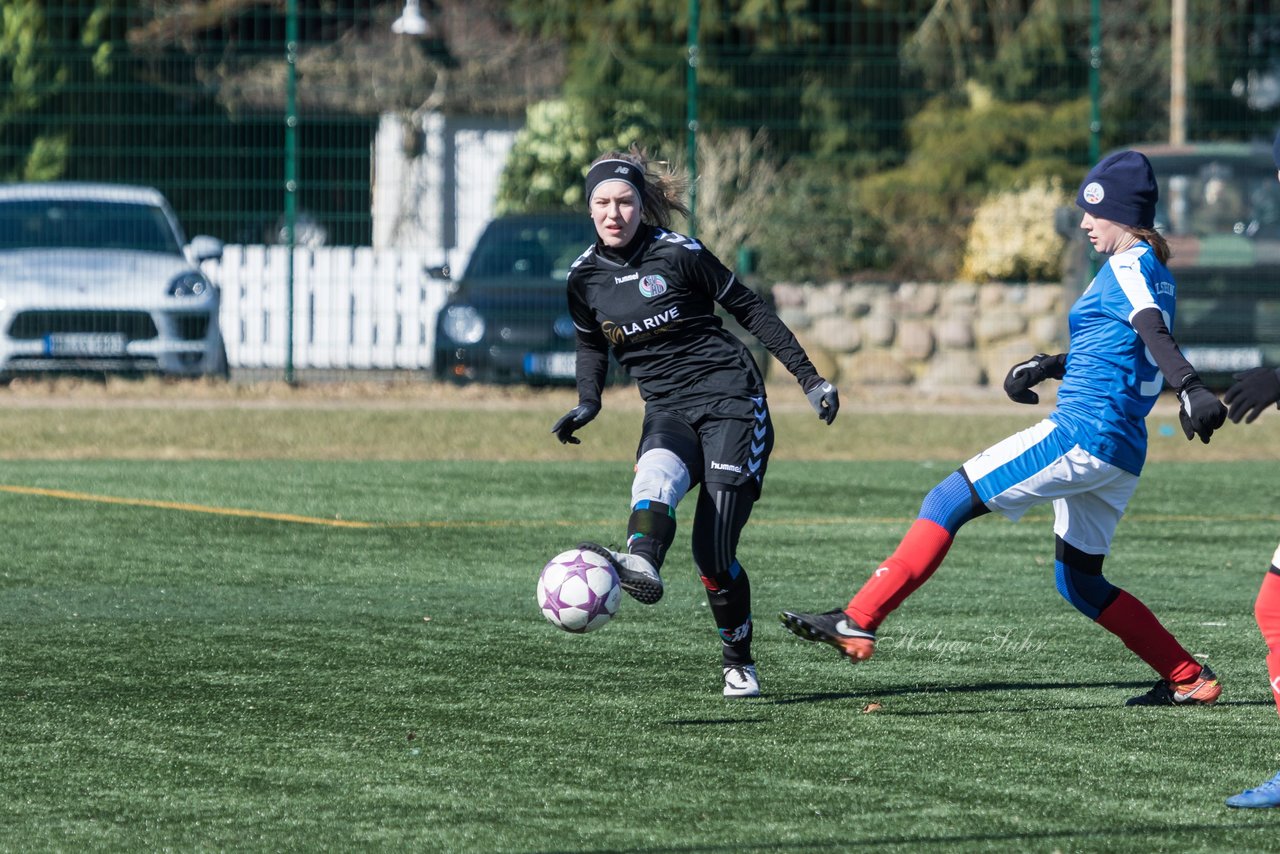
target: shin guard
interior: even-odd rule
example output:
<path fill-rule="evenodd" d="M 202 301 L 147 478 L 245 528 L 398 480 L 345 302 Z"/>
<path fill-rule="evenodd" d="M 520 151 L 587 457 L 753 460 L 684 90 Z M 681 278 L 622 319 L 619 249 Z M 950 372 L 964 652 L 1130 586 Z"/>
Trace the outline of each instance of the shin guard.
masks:
<path fill-rule="evenodd" d="M 675 508 L 659 501 L 641 500 L 635 504 L 628 522 L 627 549 L 629 553 L 643 556 L 657 569 L 661 568 L 667 550 L 673 541 L 676 533 Z"/>

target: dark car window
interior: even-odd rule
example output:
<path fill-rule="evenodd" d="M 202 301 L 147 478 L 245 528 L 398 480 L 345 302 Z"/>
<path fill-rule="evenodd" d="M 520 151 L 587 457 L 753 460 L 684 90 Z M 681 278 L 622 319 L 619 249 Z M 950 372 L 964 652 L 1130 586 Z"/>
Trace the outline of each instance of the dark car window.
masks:
<path fill-rule="evenodd" d="M 181 255 L 182 249 L 162 209 L 152 205 L 117 202 L 83 201 L 20 200 L 0 203 L 0 250 L 71 248 L 96 249 L 119 249 Z"/>
<path fill-rule="evenodd" d="M 1157 209 L 1157 227 L 1167 235 L 1202 237 L 1233 234 L 1250 237 L 1280 237 L 1280 187 L 1274 171 L 1244 164 L 1221 161 L 1184 162 L 1162 168 L 1163 164 L 1157 164 L 1160 187 L 1160 202 Z"/>
<path fill-rule="evenodd" d="M 1177 308 L 1174 331 L 1182 351 L 1210 387 L 1225 390 L 1239 370 L 1280 362 L 1280 188 L 1270 145 L 1207 142 L 1173 146 L 1156 143 L 1139 147 L 1150 159 L 1160 185 L 1155 225 L 1167 239 L 1171 253 L 1168 264 L 1177 284 Z M 1080 239 L 1071 271 L 1071 303 L 1088 283 L 1102 258 L 1093 256 L 1090 264 L 1081 263 L 1088 255 L 1087 243 Z M 1074 224 L 1080 223 L 1078 210 L 1074 212 Z"/>
<path fill-rule="evenodd" d="M 484 232 L 471 256 L 464 278 L 469 280 L 498 278 L 524 280 L 534 284 L 545 284 L 564 281 L 573 262 L 595 237 L 589 219 L 584 216 L 523 222 L 496 219 Z"/>

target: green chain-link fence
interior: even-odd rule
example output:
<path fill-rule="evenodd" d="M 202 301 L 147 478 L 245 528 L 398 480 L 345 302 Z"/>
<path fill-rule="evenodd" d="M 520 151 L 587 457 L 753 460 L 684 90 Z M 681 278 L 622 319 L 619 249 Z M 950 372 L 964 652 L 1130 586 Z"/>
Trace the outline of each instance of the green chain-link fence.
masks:
<path fill-rule="evenodd" d="M 1269 141 L 1280 115 L 1280 27 L 1263 2 L 1004 2 L 620 0 L 608 2 L 467 0 L 138 2 L 8 0 L 0 25 L 0 166 L 7 182 L 104 182 L 156 187 L 169 199 L 188 235 L 208 235 L 227 244 L 222 258 L 203 263 L 223 292 L 219 312 L 231 373 L 322 376 L 353 368 L 431 373 L 438 362 L 436 319 L 449 289 L 440 267 L 459 277 L 484 226 L 494 215 L 580 209 L 582 169 L 603 148 L 639 141 L 695 176 L 695 216 L 686 226 L 757 282 L 1043 279 L 1059 276 L 1060 248 L 1030 254 L 1018 225 L 990 212 L 1013 208 L 1049 219 L 1096 156 L 1115 146 L 1158 141 Z M 54 320 L 43 330 L 30 314 L 27 359 L 132 358 L 137 330 L 103 318 L 121 305 L 112 296 L 89 317 Z M 62 303 L 13 274 L 2 282 L 6 325 L 17 311 L 52 313 Z M 984 204 L 997 235 L 999 261 L 978 253 Z M 156 315 L 156 340 L 174 336 L 192 351 L 196 334 Z M 165 293 L 179 319 L 193 313 L 197 295 Z M 511 240 L 551 240 L 546 227 L 513 231 Z"/>

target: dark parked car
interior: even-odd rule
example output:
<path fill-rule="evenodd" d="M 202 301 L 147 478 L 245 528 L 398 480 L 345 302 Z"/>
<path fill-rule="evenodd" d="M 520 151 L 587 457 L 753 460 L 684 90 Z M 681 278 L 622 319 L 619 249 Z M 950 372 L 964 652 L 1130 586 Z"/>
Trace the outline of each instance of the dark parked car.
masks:
<path fill-rule="evenodd" d="M 596 238 L 590 219 L 585 213 L 502 216 L 490 222 L 479 238 L 466 267 L 437 319 L 433 370 L 438 378 L 456 381 L 523 382 L 534 384 L 573 382 L 575 359 L 575 333 L 566 305 L 566 279 L 571 264 Z"/>
<path fill-rule="evenodd" d="M 1180 145 L 1148 144 L 1133 145 L 1151 160 L 1160 188 L 1155 224 L 1168 240 L 1172 255 L 1168 265 L 1175 278 L 1178 294 L 1174 333 L 1186 355 L 1210 385 L 1221 388 L 1228 384 L 1232 373 L 1262 364 L 1280 364 L 1280 186 L 1269 143 L 1208 143 Z M 1062 228 L 1073 237 L 1067 278 L 1071 300 L 1082 291 L 1102 259 L 1093 253 L 1078 227 L 1080 212 L 1073 207 L 1063 214 Z"/>
<path fill-rule="evenodd" d="M 474 381 L 539 385 L 574 383 L 576 335 L 567 307 L 566 285 L 570 266 L 596 239 L 591 219 L 584 213 L 503 216 L 491 221 L 479 238 L 462 276 L 455 284 L 437 319 L 433 362 L 436 378 L 462 383 Z M 763 371 L 768 369 L 768 355 L 763 346 L 723 311 L 719 311 L 724 326 L 745 342 Z M 608 381 L 614 384 L 628 381 L 621 368 L 611 358 Z"/>

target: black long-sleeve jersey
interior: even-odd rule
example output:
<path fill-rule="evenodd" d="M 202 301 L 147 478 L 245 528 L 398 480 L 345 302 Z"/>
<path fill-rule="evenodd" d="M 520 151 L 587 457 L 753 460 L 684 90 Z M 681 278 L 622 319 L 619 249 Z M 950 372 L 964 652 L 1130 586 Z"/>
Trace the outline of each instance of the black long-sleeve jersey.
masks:
<path fill-rule="evenodd" d="M 766 393 L 761 372 L 745 345 L 725 329 L 714 309 L 717 302 L 772 353 L 803 385 L 818 374 L 794 335 L 761 298 L 745 286 L 705 247 L 687 236 L 644 223 L 635 238 L 621 253 L 605 252 L 597 242 L 574 262 L 568 277 L 568 307 L 577 331 L 577 383 L 580 401 L 598 402 L 606 373 L 609 347 L 636 385 L 646 403 L 677 406 L 729 397 L 757 397 Z"/>

